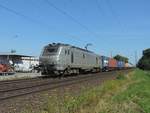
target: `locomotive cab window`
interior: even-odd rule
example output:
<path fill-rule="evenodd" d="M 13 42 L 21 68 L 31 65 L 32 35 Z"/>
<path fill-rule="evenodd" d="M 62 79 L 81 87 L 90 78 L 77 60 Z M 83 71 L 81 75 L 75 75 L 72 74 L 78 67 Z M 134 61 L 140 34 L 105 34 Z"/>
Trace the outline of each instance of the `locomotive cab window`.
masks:
<path fill-rule="evenodd" d="M 45 48 L 43 54 L 44 55 L 48 55 L 57 53 L 58 49 L 58 47 L 52 47 L 48 48 Z"/>

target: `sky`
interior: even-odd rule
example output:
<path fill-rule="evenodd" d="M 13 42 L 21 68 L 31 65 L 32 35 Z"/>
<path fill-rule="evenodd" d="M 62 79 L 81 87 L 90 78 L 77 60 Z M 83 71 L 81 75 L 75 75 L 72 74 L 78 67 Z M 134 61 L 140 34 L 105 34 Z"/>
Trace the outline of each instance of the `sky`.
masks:
<path fill-rule="evenodd" d="M 70 44 L 79 47 L 84 48 L 87 43 L 91 43 L 93 45 L 88 47 L 89 50 L 93 51 L 98 54 L 103 55 L 109 56 L 118 54 L 126 56 L 130 59 L 130 62 L 135 63 L 135 53 L 137 53 L 138 60 L 142 55 L 142 50 L 150 47 L 150 1 L 148 0 L 0 0 L 0 52 L 8 52 L 12 49 L 16 50 L 18 54 L 22 54 L 29 55 L 39 56 L 42 50 L 43 46 L 55 42 Z"/>

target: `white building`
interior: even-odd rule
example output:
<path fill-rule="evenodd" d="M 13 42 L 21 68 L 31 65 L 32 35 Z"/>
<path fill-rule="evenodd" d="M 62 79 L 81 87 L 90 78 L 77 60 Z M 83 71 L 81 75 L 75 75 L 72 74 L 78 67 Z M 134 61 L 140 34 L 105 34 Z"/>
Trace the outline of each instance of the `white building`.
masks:
<path fill-rule="evenodd" d="M 0 64 L 8 64 L 13 66 L 15 71 L 22 72 L 29 72 L 33 70 L 34 66 L 39 65 L 39 59 L 37 57 L 24 55 L 17 54 L 11 53 L 0 53 Z"/>

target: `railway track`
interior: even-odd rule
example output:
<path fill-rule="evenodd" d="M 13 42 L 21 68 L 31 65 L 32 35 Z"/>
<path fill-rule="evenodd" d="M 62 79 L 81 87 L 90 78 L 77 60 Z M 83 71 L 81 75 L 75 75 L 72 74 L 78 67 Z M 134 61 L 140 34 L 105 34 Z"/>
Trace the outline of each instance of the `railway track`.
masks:
<path fill-rule="evenodd" d="M 6 80 L 0 81 L 0 86 L 3 85 L 4 85 L 12 84 L 17 83 L 15 84 L 25 82 L 30 82 L 32 79 L 33 82 L 39 80 L 43 80 L 45 78 L 41 77 L 36 78 L 38 77 L 34 78 L 26 78 L 20 79 L 10 80 Z M 110 72 L 104 72 L 101 74 L 106 73 L 112 73 Z M 49 79 L 48 77 L 47 79 Z M 56 77 L 56 79 L 57 79 L 57 78 Z"/>
<path fill-rule="evenodd" d="M 20 80 L 8 81 L 0 82 L 0 102 L 17 97 L 23 96 L 26 95 L 40 92 L 48 90 L 51 90 L 56 88 L 63 87 L 70 85 L 75 84 L 82 82 L 88 81 L 97 78 L 102 80 L 103 81 L 109 78 L 115 78 L 115 76 L 117 72 L 106 72 L 104 73 L 88 74 L 89 75 L 77 76 L 71 77 L 59 79 L 49 79 L 51 78 L 45 79 L 30 79 L 26 80 L 24 79 Z M 121 72 L 126 72 L 130 70 L 125 70 Z"/>
<path fill-rule="evenodd" d="M 9 80 L 0 81 L 0 85 L 8 84 L 17 83 L 25 82 L 29 80 L 29 79 L 32 80 L 36 80 L 40 78 L 25 78 L 21 79 Z"/>

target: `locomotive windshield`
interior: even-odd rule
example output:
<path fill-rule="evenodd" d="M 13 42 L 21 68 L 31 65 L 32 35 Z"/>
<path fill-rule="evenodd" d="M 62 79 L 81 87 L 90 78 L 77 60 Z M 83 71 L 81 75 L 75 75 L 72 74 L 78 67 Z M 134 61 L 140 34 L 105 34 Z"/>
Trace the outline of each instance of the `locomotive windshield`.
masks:
<path fill-rule="evenodd" d="M 45 48 L 43 52 L 44 57 L 45 56 L 57 53 L 58 49 L 58 47 L 48 47 L 50 48 Z"/>

